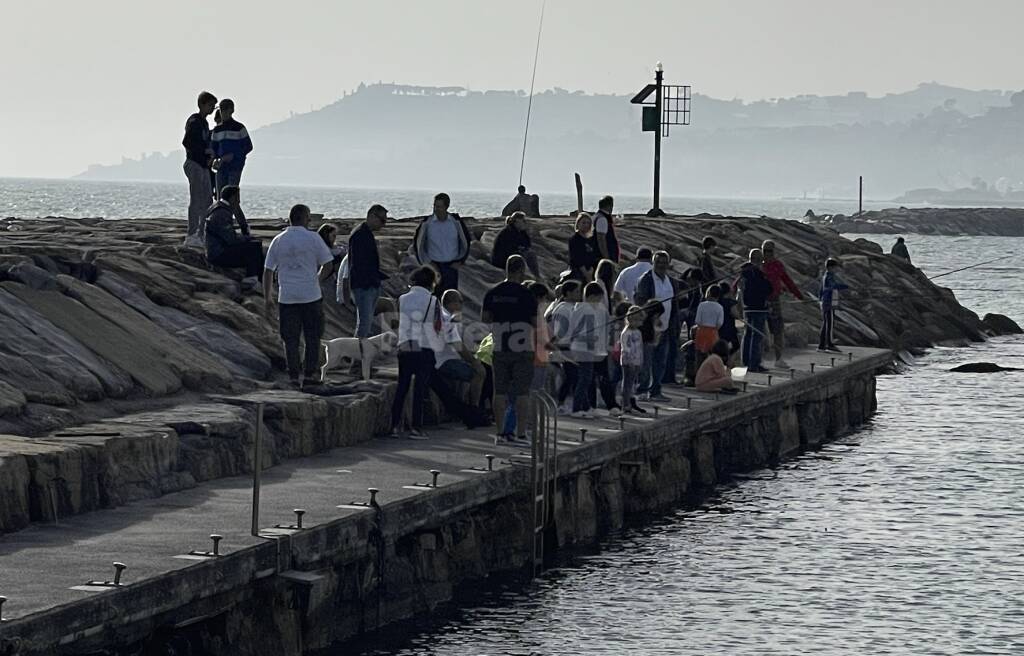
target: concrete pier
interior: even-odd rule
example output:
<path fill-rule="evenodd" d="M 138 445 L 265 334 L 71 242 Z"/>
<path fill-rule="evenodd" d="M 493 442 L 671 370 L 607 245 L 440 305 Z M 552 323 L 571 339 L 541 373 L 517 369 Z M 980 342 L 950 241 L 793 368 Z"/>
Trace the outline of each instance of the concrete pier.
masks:
<path fill-rule="evenodd" d="M 132 653 L 142 645 L 154 649 L 177 640 L 216 654 L 301 654 L 420 613 L 450 599 L 456 587 L 496 572 L 524 571 L 531 559 L 530 469 L 510 462 L 520 450 L 494 446 L 488 430 L 468 431 L 440 425 L 423 443 L 379 438 L 285 461 L 262 472 L 260 536 L 250 535 L 252 477 L 238 476 L 208 481 L 193 488 L 113 508 L 80 514 L 0 536 L 0 594 L 7 597 L 0 626 L 0 655 L 32 656 L 103 650 L 107 653 Z M 866 420 L 875 409 L 875 373 L 892 359 L 888 350 L 852 347 L 839 356 L 805 350 L 786 353 L 793 370 L 748 375 L 746 391 L 729 398 L 671 386 L 657 417 L 585 420 L 559 419 L 559 454 L 548 540 L 549 549 L 591 543 L 633 515 L 693 500 L 736 473 L 768 465 L 829 440 Z M 127 565 L 119 586 L 87 584 L 114 580 L 114 561 Z M 370 488 L 376 488 L 378 506 L 362 508 L 352 502 L 368 502 Z M 221 535 L 217 556 L 189 553 L 213 551 L 212 534 Z M 304 510 L 302 530 L 295 528 L 297 507 Z M 440 470 L 436 488 L 431 485 L 431 470 Z M 579 444 L 579 428 L 587 428 L 587 441 Z M 497 455 L 488 472 L 486 454 Z"/>

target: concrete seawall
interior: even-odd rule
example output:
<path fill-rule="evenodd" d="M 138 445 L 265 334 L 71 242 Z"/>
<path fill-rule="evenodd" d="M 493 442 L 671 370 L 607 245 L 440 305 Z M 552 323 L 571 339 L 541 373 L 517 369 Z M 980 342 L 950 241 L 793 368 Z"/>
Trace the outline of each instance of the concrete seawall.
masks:
<path fill-rule="evenodd" d="M 492 472 L 479 472 L 487 452 L 510 456 L 486 442 L 486 432 L 446 431 L 415 445 L 380 439 L 289 462 L 265 472 L 263 525 L 291 521 L 289 509 L 301 505 L 310 513 L 304 530 L 268 529 L 260 538 L 248 537 L 248 481 L 237 477 L 116 509 L 77 516 L 58 528 L 35 527 L 7 536 L 0 559 L 14 588 L 40 591 L 29 604 L 14 597 L 16 590 L 0 590 L 11 597 L 0 632 L 0 656 L 35 656 L 89 652 L 124 654 L 187 645 L 197 653 L 302 654 L 429 610 L 452 597 L 456 587 L 495 573 L 524 571 L 531 559 L 530 470 L 500 460 Z M 657 421 L 632 419 L 622 430 L 614 421 L 562 422 L 548 542 L 549 550 L 591 543 L 633 515 L 695 500 L 732 474 L 768 465 L 830 440 L 865 421 L 875 410 L 875 373 L 890 362 L 890 352 L 854 347 L 850 361 L 804 351 L 788 356 L 797 373 L 750 377 L 750 390 L 732 398 L 673 390 Z M 68 592 L 68 588 L 104 574 L 104 563 L 120 558 L 131 567 L 124 587 Z M 199 518 L 225 535 L 223 556 L 194 560 L 172 559 L 194 547 L 209 529 L 193 524 Z M 369 486 L 381 488 L 379 509 L 337 509 L 354 499 L 364 500 Z M 438 488 L 412 486 L 429 478 L 428 469 L 442 470 Z M 580 427 L 589 428 L 587 442 L 573 445 Z M 93 562 L 96 576 L 81 568 Z"/>

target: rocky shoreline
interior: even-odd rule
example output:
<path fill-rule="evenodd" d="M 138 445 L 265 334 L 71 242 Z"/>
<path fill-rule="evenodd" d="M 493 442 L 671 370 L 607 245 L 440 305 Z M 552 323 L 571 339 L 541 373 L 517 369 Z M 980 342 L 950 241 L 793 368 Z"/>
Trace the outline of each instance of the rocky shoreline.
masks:
<path fill-rule="evenodd" d="M 909 209 L 901 207 L 892 209 L 865 212 L 856 216 L 836 215 L 817 215 L 809 211 L 806 217 L 811 224 L 831 229 L 841 233 L 884 234 L 910 234 L 960 236 L 1024 236 L 1024 208 L 919 208 Z"/>
<path fill-rule="evenodd" d="M 251 471 L 252 404 L 268 403 L 269 463 L 371 438 L 381 429 L 391 385 L 389 372 L 367 385 L 340 374 L 315 395 L 285 391 L 275 317 L 267 317 L 259 293 L 241 293 L 240 272 L 210 269 L 201 253 L 180 248 L 183 220 L 11 219 L 0 221 L 0 324 L 6 335 L 0 350 L 0 532 L 17 529 L 27 522 L 113 506 L 194 486 L 197 482 Z M 713 235 L 720 245 L 716 265 L 723 272 L 737 271 L 746 251 L 771 237 L 795 280 L 811 299 L 815 298 L 823 260 L 831 255 L 842 258 L 851 291 L 846 295 L 836 328 L 840 343 L 913 351 L 937 344 L 964 344 L 1016 328 L 999 317 L 984 320 L 958 303 L 951 291 L 934 285 L 917 269 L 882 253 L 877 244 L 844 240 L 830 230 L 795 221 L 702 216 L 659 219 L 625 216 L 619 234 L 626 254 L 643 245 L 670 250 L 676 273 L 695 264 L 702 236 Z M 503 222 L 495 218 L 466 220 L 475 238 L 462 278 L 468 319 L 477 318 L 484 291 L 503 275 L 488 263 L 490 247 Z M 530 229 L 545 279 L 565 269 L 565 245 L 572 232 L 572 219 L 548 217 L 531 221 Z M 399 272 L 416 224 L 414 220 L 395 220 L 380 235 L 382 266 L 391 274 Z M 811 300 L 786 304 L 788 344 L 799 347 L 817 339 L 818 307 Z M 333 287 L 325 289 L 326 338 L 352 334 L 353 312 L 333 302 Z M 284 224 L 279 220 L 255 220 L 253 233 L 268 241 Z M 401 275 L 392 275 L 384 292 L 395 297 L 404 291 Z M 332 220 L 350 230 L 358 219 Z M 891 304 L 892 294 L 900 294 L 904 302 Z M 356 427 L 338 435 L 337 426 Z"/>

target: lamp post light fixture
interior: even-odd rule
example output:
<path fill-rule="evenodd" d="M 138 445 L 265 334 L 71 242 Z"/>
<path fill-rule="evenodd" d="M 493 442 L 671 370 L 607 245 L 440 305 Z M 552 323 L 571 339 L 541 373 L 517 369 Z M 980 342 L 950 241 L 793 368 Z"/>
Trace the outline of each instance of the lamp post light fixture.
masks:
<path fill-rule="evenodd" d="M 654 67 L 655 79 L 654 84 L 648 84 L 631 99 L 630 103 L 643 105 L 642 122 L 642 130 L 655 132 L 654 155 L 653 198 L 652 209 L 647 212 L 647 217 L 662 217 L 666 214 L 660 207 L 661 177 L 661 138 L 669 136 L 669 126 L 674 125 L 690 125 L 690 85 L 664 85 L 664 68 L 659 60 Z M 653 94 L 653 100 L 647 100 Z"/>

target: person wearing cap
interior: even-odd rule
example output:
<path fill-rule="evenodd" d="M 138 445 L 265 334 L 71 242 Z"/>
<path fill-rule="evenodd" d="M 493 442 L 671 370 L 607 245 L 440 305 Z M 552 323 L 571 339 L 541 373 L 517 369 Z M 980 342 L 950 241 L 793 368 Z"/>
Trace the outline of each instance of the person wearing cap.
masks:
<path fill-rule="evenodd" d="M 222 188 L 228 185 L 239 186 L 247 155 L 253 150 L 252 141 L 244 125 L 233 118 L 234 102 L 230 99 L 222 99 L 218 107 L 221 117 L 221 123 L 214 128 L 211 139 L 216 166 L 216 191 L 219 198 Z"/>
<path fill-rule="evenodd" d="M 356 337 L 363 338 L 371 336 L 372 324 L 377 301 L 380 295 L 381 283 L 388 277 L 380 271 L 380 263 L 378 247 L 374 234 L 383 228 L 387 220 L 387 209 L 376 203 L 368 209 L 366 219 L 350 234 L 348 248 L 348 284 L 356 311 Z"/>
<path fill-rule="evenodd" d="M 213 94 L 203 90 L 199 95 L 197 101 L 199 111 L 190 115 L 186 122 L 184 136 L 182 142 L 186 152 L 186 160 L 183 167 L 189 186 L 189 198 L 187 233 L 184 242 L 186 247 L 197 248 L 205 248 L 205 218 L 213 198 L 213 192 L 211 184 L 211 163 L 213 158 L 210 131 L 207 119 L 216 107 L 217 99 Z"/>

